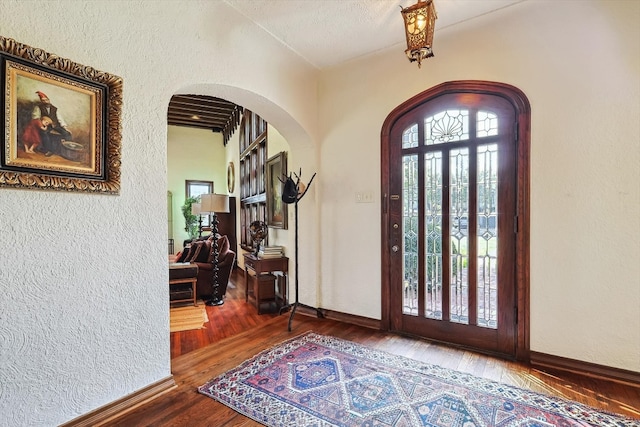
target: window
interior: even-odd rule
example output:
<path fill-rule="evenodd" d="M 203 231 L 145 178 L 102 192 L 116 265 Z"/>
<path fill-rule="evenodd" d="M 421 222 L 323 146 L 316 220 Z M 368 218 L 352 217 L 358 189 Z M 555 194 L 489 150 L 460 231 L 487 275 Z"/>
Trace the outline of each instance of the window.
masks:
<path fill-rule="evenodd" d="M 189 197 L 198 198 L 203 194 L 210 194 L 214 192 L 214 183 L 211 181 L 185 180 L 185 192 L 186 198 L 191 198 Z M 202 216 L 202 220 L 201 227 L 209 227 L 210 225 L 209 215 Z"/>
<path fill-rule="evenodd" d="M 209 194 L 213 193 L 214 185 L 213 181 L 206 181 L 186 180 L 185 193 L 187 198 L 192 197 L 196 198 L 203 194 Z"/>

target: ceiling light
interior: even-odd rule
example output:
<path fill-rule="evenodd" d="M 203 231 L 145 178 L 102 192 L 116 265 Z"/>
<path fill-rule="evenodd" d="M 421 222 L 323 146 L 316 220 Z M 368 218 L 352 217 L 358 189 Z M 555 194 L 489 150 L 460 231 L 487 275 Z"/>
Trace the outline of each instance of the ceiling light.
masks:
<path fill-rule="evenodd" d="M 417 61 L 419 69 L 422 60 L 434 56 L 432 47 L 435 24 L 437 17 L 433 0 L 419 0 L 416 4 L 406 8 L 402 8 L 401 13 L 403 17 L 407 44 L 407 48 L 405 52 L 411 63 Z"/>
<path fill-rule="evenodd" d="M 191 119 L 198 120 L 201 118 L 197 115 L 193 115 L 192 114 Z"/>

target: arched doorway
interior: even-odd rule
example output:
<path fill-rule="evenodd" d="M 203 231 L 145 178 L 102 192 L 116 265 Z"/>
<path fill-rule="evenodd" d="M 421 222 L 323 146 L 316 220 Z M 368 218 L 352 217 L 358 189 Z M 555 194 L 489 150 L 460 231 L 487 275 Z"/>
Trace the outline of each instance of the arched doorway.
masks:
<path fill-rule="evenodd" d="M 382 283 L 383 326 L 391 330 L 455 344 L 510 358 L 528 359 L 528 264 L 529 135 L 530 109 L 526 97 L 517 89 L 506 84 L 475 81 L 462 81 L 441 84 L 414 97 L 393 110 L 386 119 L 382 131 Z"/>
<path fill-rule="evenodd" d="M 291 154 L 292 164 L 298 167 L 309 159 L 300 155 L 297 151 L 304 151 L 313 144 L 311 138 L 300 124 L 277 104 L 268 101 L 256 94 L 240 88 L 222 87 L 215 85 L 198 85 L 197 89 L 183 88 L 179 93 L 195 93 L 199 96 L 215 97 L 238 104 L 247 109 L 255 108 L 274 121 L 268 123 L 268 136 L 269 144 L 264 156 L 269 157 L 279 152 L 284 151 Z M 228 294 L 230 300 L 235 299 L 236 303 L 228 300 L 224 305 L 225 315 L 219 316 L 220 307 L 205 307 L 210 321 L 205 323 L 205 327 L 197 330 L 182 331 L 171 334 L 171 356 L 182 354 L 210 344 L 223 337 L 242 332 L 243 328 L 250 328 L 256 325 L 255 319 L 249 322 L 241 323 L 246 317 L 241 310 L 250 310 L 249 306 L 244 303 L 244 279 L 241 273 L 234 283 L 237 287 Z M 219 169 L 211 179 L 215 182 L 214 192 L 225 194 L 236 198 L 238 208 L 242 197 L 240 185 L 243 181 L 239 162 L 241 151 L 239 142 L 240 128 L 237 128 L 223 149 L 222 135 L 215 140 L 221 147 Z M 271 233 L 271 244 L 284 246 L 289 248 L 293 247 L 293 234 L 284 229 Z M 168 156 L 172 155 L 170 147 L 175 141 L 179 147 L 183 140 L 187 142 L 194 139 L 192 132 L 185 138 L 178 134 L 173 142 L 169 140 L 175 137 L 169 129 L 167 142 Z M 193 161 L 182 162 L 188 174 L 176 180 L 178 187 L 184 188 L 184 179 L 193 177 Z M 244 250 L 238 238 L 238 244 L 235 248 L 239 271 L 243 271 L 242 256 Z M 232 187 L 228 186 L 229 174 L 227 166 L 232 162 L 235 168 L 233 177 L 237 184 Z M 183 200 L 181 195 L 177 198 L 174 192 L 174 215 L 180 215 L 178 199 Z M 167 161 L 167 174 L 171 174 L 172 160 L 183 159 L 173 152 L 174 158 Z M 238 237 L 244 230 L 240 215 L 236 220 Z M 188 154 L 194 158 L 203 157 L 202 153 L 195 151 Z M 296 277 L 290 266 L 290 283 Z M 210 138 L 211 131 L 199 129 Z M 245 173 L 251 173 L 249 169 L 245 167 Z M 168 184 L 172 185 L 172 179 L 168 178 Z M 293 144 L 288 143 L 290 139 L 295 140 Z M 241 299 L 236 295 L 242 292 Z M 290 298 L 293 289 L 289 289 Z M 176 145 L 175 150 L 181 150 Z M 252 316 L 256 314 L 253 308 Z M 270 320 L 265 316 L 264 321 Z M 233 307 L 234 314 L 230 312 Z"/>

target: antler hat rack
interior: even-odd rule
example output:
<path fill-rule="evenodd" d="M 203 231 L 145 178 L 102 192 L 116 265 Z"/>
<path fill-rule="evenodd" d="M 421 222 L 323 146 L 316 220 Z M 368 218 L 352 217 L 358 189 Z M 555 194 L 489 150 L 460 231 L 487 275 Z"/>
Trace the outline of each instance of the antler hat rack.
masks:
<path fill-rule="evenodd" d="M 320 309 L 303 304 L 299 302 L 299 278 L 298 269 L 299 271 L 298 252 L 299 248 L 298 241 L 298 202 L 302 199 L 309 189 L 316 174 L 315 172 L 306 186 L 301 180 L 302 172 L 300 168 L 299 174 L 293 173 L 293 178 L 291 174 L 278 179 L 284 184 L 282 195 L 282 201 L 287 204 L 294 204 L 295 216 L 295 302 L 282 307 L 280 313 L 292 307 L 288 323 L 288 330 L 290 333 L 293 318 L 296 312 L 297 307 L 300 306 L 315 310 L 318 318 L 323 318 L 324 316 Z"/>

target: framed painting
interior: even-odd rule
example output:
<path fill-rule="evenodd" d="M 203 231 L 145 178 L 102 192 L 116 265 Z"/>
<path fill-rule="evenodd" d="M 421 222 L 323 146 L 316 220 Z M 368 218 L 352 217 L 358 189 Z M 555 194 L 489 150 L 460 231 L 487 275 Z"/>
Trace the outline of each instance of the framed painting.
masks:
<path fill-rule="evenodd" d="M 2 146 L 0 152 L 0 186 L 5 187 L 118 194 L 120 190 L 122 78 L 71 61 L 0 36 L 0 66 L 1 98 L 4 114 L 2 122 Z"/>
<path fill-rule="evenodd" d="M 276 228 L 287 229 L 287 205 L 282 200 L 283 181 L 287 175 L 287 159 L 286 152 L 280 152 L 280 153 L 268 159 L 266 165 L 266 181 L 267 185 L 266 192 L 266 222 L 269 227 Z"/>

